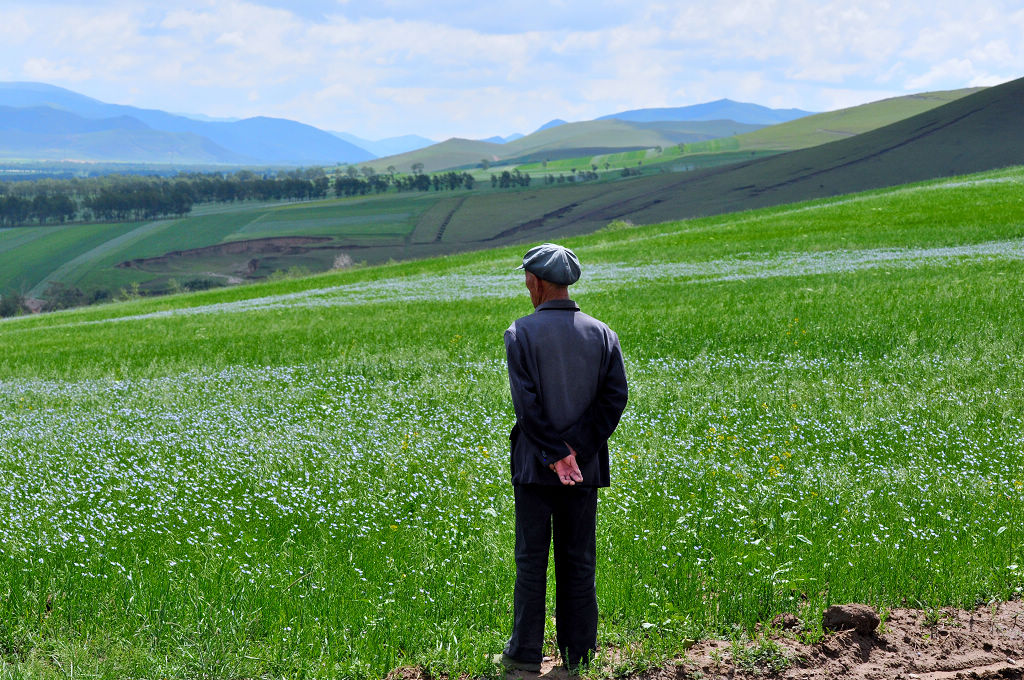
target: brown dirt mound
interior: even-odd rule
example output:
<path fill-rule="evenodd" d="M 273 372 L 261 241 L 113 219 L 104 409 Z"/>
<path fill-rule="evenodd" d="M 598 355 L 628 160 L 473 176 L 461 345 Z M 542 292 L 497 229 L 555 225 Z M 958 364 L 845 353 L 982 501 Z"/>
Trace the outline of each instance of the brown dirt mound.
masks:
<path fill-rule="evenodd" d="M 854 628 L 826 634 L 812 645 L 803 642 L 804 623 L 790 614 L 780 615 L 752 641 L 740 644 L 719 640 L 698 641 L 682 658 L 628 678 L 632 680 L 760 680 L 771 677 L 789 680 L 958 680 L 1024 680 L 1024 602 L 1016 601 L 983 606 L 973 611 L 946 609 L 925 611 L 917 609 L 893 609 L 877 631 L 863 633 Z M 539 674 L 520 671 L 505 674 L 505 680 L 570 680 L 570 676 L 557 659 L 545 658 Z M 592 678 L 615 677 L 615 650 L 604 650 L 597 664 L 601 667 L 584 675 Z M 419 668 L 403 667 L 388 674 L 388 680 L 437 680 Z M 861 617 L 867 608 L 859 604 L 847 610 Z M 840 614 L 833 610 L 831 621 Z"/>
<path fill-rule="evenodd" d="M 685 678 L 711 678 L 749 679 L 769 676 L 797 680 L 823 680 L 827 678 L 848 678 L 852 680 L 936 680 L 1006 678 L 1024 679 L 1024 603 L 1018 601 L 996 604 L 971 611 L 948 609 L 926 611 L 911 609 L 894 609 L 879 629 L 866 634 L 855 629 L 828 633 L 816 644 L 804 644 L 799 633 L 800 624 L 789 626 L 789 630 L 770 630 L 767 636 L 736 649 L 726 641 L 702 641 L 688 651 L 685 658 L 673 665 L 647 674 L 646 680 L 681 680 Z"/>

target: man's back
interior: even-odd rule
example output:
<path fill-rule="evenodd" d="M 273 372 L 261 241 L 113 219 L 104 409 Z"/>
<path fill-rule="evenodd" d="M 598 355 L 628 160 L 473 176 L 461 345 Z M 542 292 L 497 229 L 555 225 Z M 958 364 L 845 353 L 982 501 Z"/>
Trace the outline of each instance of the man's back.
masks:
<path fill-rule="evenodd" d="M 626 401 L 626 384 L 618 338 L 604 323 L 582 312 L 572 300 L 553 300 L 539 305 L 535 312 L 514 322 L 506 332 L 505 341 L 509 364 L 510 384 L 520 432 L 513 431 L 512 454 L 513 483 L 559 484 L 557 477 L 545 467 L 549 462 L 565 456 L 567 442 L 578 454 L 578 461 L 586 486 L 607 486 L 609 482 L 607 439 L 617 422 Z"/>

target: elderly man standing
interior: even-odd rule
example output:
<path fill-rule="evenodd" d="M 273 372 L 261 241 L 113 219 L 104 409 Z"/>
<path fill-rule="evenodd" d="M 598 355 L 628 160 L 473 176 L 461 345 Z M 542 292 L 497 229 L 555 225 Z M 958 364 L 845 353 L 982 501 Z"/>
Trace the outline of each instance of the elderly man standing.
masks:
<path fill-rule="evenodd" d="M 556 586 L 556 641 L 564 664 L 572 672 L 593 656 L 596 646 L 598 612 L 595 586 L 597 489 L 609 485 L 608 439 L 616 427 L 627 402 L 627 384 L 618 336 L 602 322 L 583 313 L 568 293 L 568 286 L 579 280 L 581 268 L 574 252 L 556 244 L 544 244 L 527 251 L 521 266 L 535 312 L 512 323 L 504 337 L 516 423 L 511 432 L 511 467 L 516 517 L 515 576 L 513 633 L 499 661 L 508 669 L 539 671 L 545 620 L 546 573 L 549 549 L 553 536 Z"/>

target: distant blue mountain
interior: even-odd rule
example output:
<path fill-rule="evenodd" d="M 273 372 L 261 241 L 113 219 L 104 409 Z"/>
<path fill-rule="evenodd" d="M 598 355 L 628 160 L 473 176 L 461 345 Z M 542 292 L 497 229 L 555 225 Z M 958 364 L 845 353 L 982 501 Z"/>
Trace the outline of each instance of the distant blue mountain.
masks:
<path fill-rule="evenodd" d="M 773 109 L 755 104 L 737 102 L 726 98 L 711 102 L 677 108 L 654 108 L 636 109 L 599 117 L 597 120 L 615 119 L 633 122 L 732 120 L 743 123 L 763 125 L 773 125 L 814 114 L 800 109 Z"/>
<path fill-rule="evenodd" d="M 348 133 L 331 131 L 332 134 L 348 142 L 373 154 L 377 157 L 384 157 L 413 151 L 433 145 L 437 142 L 418 135 L 411 134 L 381 139 L 376 141 L 364 139 Z"/>
<path fill-rule="evenodd" d="M 44 106 L 20 108 L 0 106 L 0 156 L 41 160 L 83 160 L 152 163 L 203 164 L 235 164 L 252 163 L 250 159 L 227 150 L 204 137 L 190 133 L 179 133 L 154 130 L 130 115 L 96 119 L 84 118 L 73 113 Z"/>
<path fill-rule="evenodd" d="M 560 119 L 554 119 L 541 126 L 533 132 L 538 132 L 546 129 L 556 127 L 562 125 L 567 124 L 567 121 Z"/>
<path fill-rule="evenodd" d="M 221 148 L 234 158 L 243 158 L 245 163 L 298 165 L 348 163 L 355 163 L 373 159 L 372 153 L 315 127 L 285 119 L 258 117 L 231 122 L 198 120 L 157 110 L 105 103 L 65 89 L 41 83 L 0 82 L 0 106 L 38 111 L 41 106 L 65 112 L 87 119 L 131 118 L 156 131 L 196 135 L 211 143 L 210 148 Z M 112 134 L 109 152 L 116 155 L 119 143 Z"/>
<path fill-rule="evenodd" d="M 0 106 L 0 130 L 22 131 L 27 133 L 46 134 L 77 134 L 116 130 L 150 130 L 148 126 L 136 119 L 129 116 L 96 119 L 84 118 L 72 113 L 44 106 L 18 108 L 7 106 Z"/>
<path fill-rule="evenodd" d="M 514 133 L 505 137 L 499 136 L 494 136 L 486 139 L 480 140 L 485 142 L 499 144 L 504 144 L 524 137 L 524 135 L 519 133 Z"/>

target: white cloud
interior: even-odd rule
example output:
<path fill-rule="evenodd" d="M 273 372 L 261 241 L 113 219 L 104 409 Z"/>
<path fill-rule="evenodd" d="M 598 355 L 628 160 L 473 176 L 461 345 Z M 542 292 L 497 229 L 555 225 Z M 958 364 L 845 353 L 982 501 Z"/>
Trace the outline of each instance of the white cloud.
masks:
<path fill-rule="evenodd" d="M 22 71 L 29 80 L 42 81 L 63 81 L 80 82 L 90 79 L 93 75 L 91 71 L 79 68 L 64 61 L 57 63 L 44 58 L 29 58 L 22 65 Z"/>
<path fill-rule="evenodd" d="M 527 132 L 552 118 L 586 119 L 628 108 L 684 105 L 726 97 L 776 106 L 822 110 L 915 91 L 1001 82 L 1024 74 L 1024 12 L 1010 0 L 899 2 L 881 0 L 742 0 L 724 5 L 706 0 L 653 1 L 633 0 L 528 0 L 512 5 L 450 0 L 381 0 L 373 4 L 312 0 L 299 11 L 283 0 L 169 0 L 163 4 L 109 0 L 84 8 L 72 0 L 42 0 L 43 4 L 8 7 L 0 0 L 0 59 L 11 78 L 48 81 L 109 101 L 219 116 L 277 115 L 369 137 L 414 133 L 436 138 Z"/>

